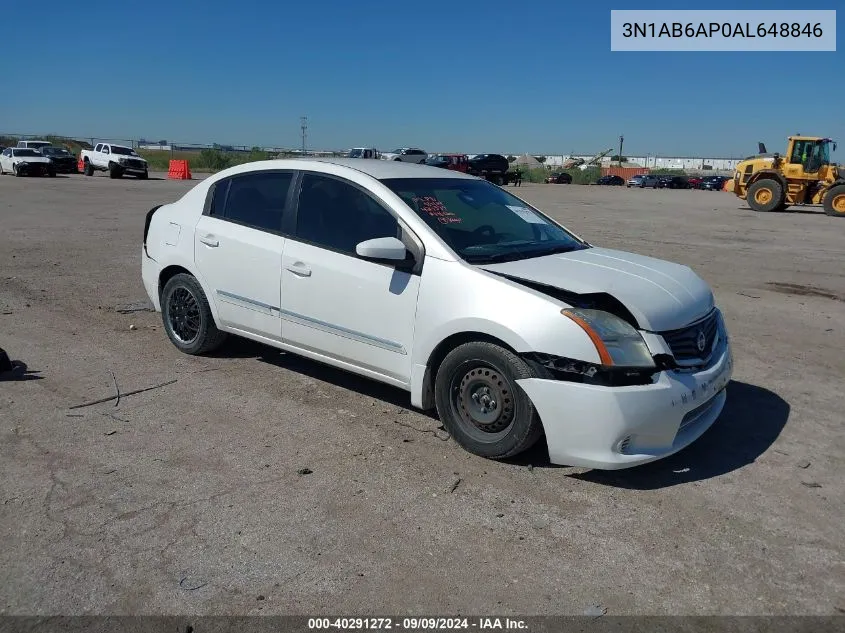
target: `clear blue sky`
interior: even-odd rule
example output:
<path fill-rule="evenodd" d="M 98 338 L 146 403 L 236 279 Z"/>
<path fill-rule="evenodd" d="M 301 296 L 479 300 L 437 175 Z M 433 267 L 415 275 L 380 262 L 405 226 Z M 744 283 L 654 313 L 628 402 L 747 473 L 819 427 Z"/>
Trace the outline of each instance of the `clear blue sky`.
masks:
<path fill-rule="evenodd" d="M 373 144 L 383 150 L 411 144 L 433 151 L 564 153 L 597 151 L 617 145 L 619 133 L 625 135 L 625 154 L 744 156 L 755 152 L 758 139 L 780 149 L 789 133 L 827 135 L 845 143 L 845 52 L 840 33 L 836 53 L 610 53 L 610 9 L 631 7 L 631 3 L 403 0 L 218 1 L 146 0 L 140 1 L 5 2 L 0 131 L 233 144 L 299 146 L 299 116 L 309 116 L 309 148 L 331 148 Z M 796 8 L 795 2 L 694 3 L 643 1 L 637 8 Z M 819 0 L 807 9 L 839 9 L 839 31 L 844 30 L 842 1 Z M 845 146 L 835 156 L 845 160 Z"/>

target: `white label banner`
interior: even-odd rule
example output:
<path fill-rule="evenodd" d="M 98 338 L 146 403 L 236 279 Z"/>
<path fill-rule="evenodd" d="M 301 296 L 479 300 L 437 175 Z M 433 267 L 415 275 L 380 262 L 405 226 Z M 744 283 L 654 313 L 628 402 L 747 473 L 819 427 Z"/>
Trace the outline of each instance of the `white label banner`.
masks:
<path fill-rule="evenodd" d="M 611 10 L 611 51 L 784 51 L 788 52 L 807 51 L 836 52 L 836 10 Z"/>

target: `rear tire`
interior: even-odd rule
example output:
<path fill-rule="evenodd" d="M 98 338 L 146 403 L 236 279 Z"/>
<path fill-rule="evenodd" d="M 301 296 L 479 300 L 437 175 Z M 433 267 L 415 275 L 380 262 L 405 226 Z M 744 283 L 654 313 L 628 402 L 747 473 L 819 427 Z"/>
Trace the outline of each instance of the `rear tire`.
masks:
<path fill-rule="evenodd" d="M 175 347 L 184 353 L 192 355 L 204 354 L 218 348 L 226 338 L 226 333 L 217 329 L 205 294 L 200 284 L 192 275 L 181 273 L 172 277 L 165 285 L 161 293 L 162 320 L 166 333 Z"/>
<path fill-rule="evenodd" d="M 747 202 L 753 211 L 764 212 L 769 212 L 777 210 L 780 206 L 784 204 L 784 198 L 783 187 L 778 181 L 766 178 L 755 182 L 750 185 L 747 192 Z"/>
<path fill-rule="evenodd" d="M 516 455 L 532 447 L 543 434 L 542 423 L 532 402 L 517 384 L 515 380 L 536 377 L 535 372 L 522 360 L 511 352 L 495 344 L 486 342 L 468 342 L 454 349 L 444 359 L 437 372 L 434 388 L 437 412 L 444 425 L 456 442 L 469 452 L 489 459 L 501 459 Z"/>
<path fill-rule="evenodd" d="M 831 188 L 824 197 L 823 206 L 826 214 L 835 217 L 845 217 L 845 184 L 840 184 Z"/>

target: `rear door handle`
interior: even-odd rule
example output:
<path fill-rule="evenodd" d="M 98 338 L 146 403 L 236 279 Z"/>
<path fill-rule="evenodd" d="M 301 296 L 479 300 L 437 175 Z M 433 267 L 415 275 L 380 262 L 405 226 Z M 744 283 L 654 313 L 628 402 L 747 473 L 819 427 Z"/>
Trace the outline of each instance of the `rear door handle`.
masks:
<path fill-rule="evenodd" d="M 210 247 L 215 247 L 219 246 L 219 241 L 214 235 L 210 234 L 206 234 L 199 237 L 199 241 L 206 245 Z"/>
<path fill-rule="evenodd" d="M 311 276 L 311 268 L 301 261 L 294 262 L 296 263 L 286 265 L 286 269 L 296 275 L 302 277 L 307 277 Z"/>

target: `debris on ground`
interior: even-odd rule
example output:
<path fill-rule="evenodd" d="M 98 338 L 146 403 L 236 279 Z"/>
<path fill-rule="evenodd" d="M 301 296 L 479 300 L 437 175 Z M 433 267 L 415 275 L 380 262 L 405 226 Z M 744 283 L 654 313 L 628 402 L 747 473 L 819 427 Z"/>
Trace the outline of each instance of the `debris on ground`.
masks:
<path fill-rule="evenodd" d="M 460 484 L 462 480 L 461 478 L 456 478 L 446 492 L 450 493 L 454 493 Z"/>
<path fill-rule="evenodd" d="M 801 484 L 805 486 L 805 487 L 814 488 L 819 488 L 823 487 L 819 483 L 815 482 L 809 482 L 801 481 Z"/>
<path fill-rule="evenodd" d="M 798 468 L 805 469 L 810 468 L 808 467 L 812 464 L 809 460 L 806 460 L 802 461 L 797 464 Z"/>
<path fill-rule="evenodd" d="M 160 388 L 177 382 L 177 378 L 172 380 L 157 384 L 152 386 L 131 391 L 120 394 L 120 396 L 128 396 Z M 116 399 L 118 395 L 116 395 L 103 398 L 69 407 L 69 409 L 76 409 L 91 406 Z"/>
<path fill-rule="evenodd" d="M 199 589 L 208 585 L 208 582 L 198 579 L 192 578 L 188 576 L 185 576 L 180 579 L 179 586 L 183 589 L 189 591 L 194 591 Z"/>
<path fill-rule="evenodd" d="M 302 468 L 297 471 L 297 474 L 303 476 L 301 475 L 306 475 L 311 474 L 314 472 L 312 470 L 306 467 L 307 468 Z"/>
<path fill-rule="evenodd" d="M 673 470 L 673 473 L 679 474 L 689 472 L 690 470 L 689 466 L 684 468 L 678 469 L 677 470 Z"/>
<path fill-rule="evenodd" d="M 584 611 L 584 615 L 597 618 L 602 616 L 607 613 L 607 608 L 600 604 L 590 604 Z"/>
<path fill-rule="evenodd" d="M 155 307 L 148 301 L 138 301 L 127 304 L 124 304 L 116 307 L 115 311 L 122 314 L 127 314 L 137 312 L 153 312 Z"/>

